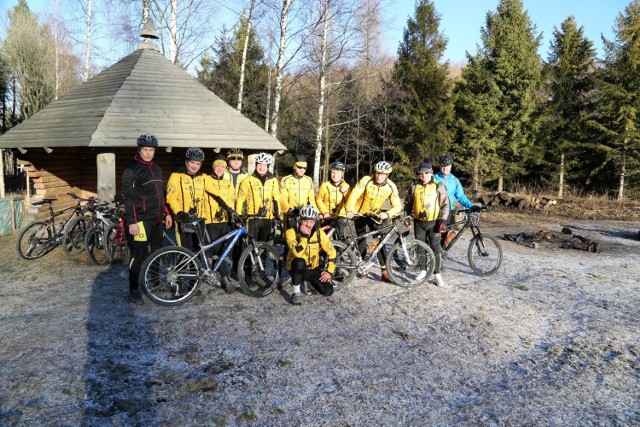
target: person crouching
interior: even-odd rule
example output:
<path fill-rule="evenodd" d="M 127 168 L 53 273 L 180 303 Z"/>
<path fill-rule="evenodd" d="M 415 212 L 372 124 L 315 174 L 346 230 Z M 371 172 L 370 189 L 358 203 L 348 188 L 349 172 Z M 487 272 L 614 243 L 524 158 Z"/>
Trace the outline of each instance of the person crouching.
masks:
<path fill-rule="evenodd" d="M 297 305 L 302 304 L 301 289 L 302 282 L 306 280 L 315 288 L 317 292 L 325 296 L 331 296 L 334 291 L 331 281 L 335 266 L 336 251 L 334 246 L 322 229 L 317 226 L 318 211 L 312 205 L 306 205 L 299 210 L 299 223 L 297 227 L 288 229 L 285 233 L 286 242 L 289 250 L 286 262 L 286 268 L 292 278 L 293 290 L 290 303 Z M 320 258 L 323 251 L 328 259 L 326 270 L 320 266 Z"/>

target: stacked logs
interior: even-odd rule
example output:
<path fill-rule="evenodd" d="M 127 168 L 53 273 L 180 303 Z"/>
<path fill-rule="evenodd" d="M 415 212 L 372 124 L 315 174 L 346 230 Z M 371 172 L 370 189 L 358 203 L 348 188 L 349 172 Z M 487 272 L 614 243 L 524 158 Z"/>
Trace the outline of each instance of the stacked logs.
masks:
<path fill-rule="evenodd" d="M 516 208 L 522 210 L 532 208 L 547 211 L 552 206 L 557 204 L 556 200 L 545 197 L 539 197 L 531 195 L 520 196 L 504 191 L 477 196 L 478 197 L 478 201 L 484 205 L 489 206 L 500 206 Z"/>

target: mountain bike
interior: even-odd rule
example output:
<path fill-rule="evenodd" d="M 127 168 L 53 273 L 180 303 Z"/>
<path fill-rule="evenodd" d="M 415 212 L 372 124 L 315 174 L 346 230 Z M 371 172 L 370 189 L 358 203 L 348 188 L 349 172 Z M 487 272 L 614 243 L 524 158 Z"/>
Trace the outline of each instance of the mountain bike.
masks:
<path fill-rule="evenodd" d="M 64 230 L 63 239 L 63 249 L 68 255 L 73 256 L 77 255 L 84 251 L 84 237 L 89 228 L 89 225 L 95 212 L 95 207 L 98 202 L 97 198 L 91 196 L 87 199 L 83 199 L 73 195 L 74 198 L 80 202 L 86 202 L 83 207 L 80 215 L 70 220 Z"/>
<path fill-rule="evenodd" d="M 106 230 L 103 243 L 106 255 L 111 264 L 120 263 L 128 263 L 131 254 L 130 239 L 124 212 L 124 202 L 121 197 L 117 197 L 114 201 L 112 224 Z"/>
<path fill-rule="evenodd" d="M 336 263 L 336 269 L 350 270 L 364 276 L 373 266 L 379 266 L 377 256 L 380 251 L 390 246 L 387 253 L 386 268 L 393 283 L 401 287 L 414 287 L 425 283 L 432 274 L 435 266 L 435 257 L 431 248 L 425 243 L 408 236 L 410 231 L 401 231 L 399 224 L 410 224 L 410 217 L 397 216 L 386 221 L 381 221 L 376 215 L 365 215 L 382 225 L 378 229 L 358 236 L 356 235 L 353 221 L 349 221 L 351 232 L 349 237 L 345 237 L 346 247 L 339 248 Z M 358 242 L 370 237 L 374 239 L 373 243 L 367 248 L 367 253 L 363 259 L 358 247 Z M 347 264 L 345 254 L 346 250 L 350 252 L 356 260 L 355 264 Z"/>
<path fill-rule="evenodd" d="M 262 297 L 271 293 L 279 281 L 278 262 L 278 254 L 272 246 L 265 242 L 256 242 L 248 233 L 243 219 L 235 216 L 237 228 L 206 245 L 201 244 L 205 241 L 204 218 L 194 218 L 189 222 L 183 224 L 183 231 L 196 234 L 200 249 L 196 252 L 179 246 L 169 246 L 161 248 L 147 257 L 142 266 L 139 282 L 140 286 L 151 300 L 157 304 L 169 306 L 182 304 L 192 298 L 202 281 L 212 285 L 223 284 L 226 292 L 231 293 L 235 287 L 230 276 L 232 263 L 230 257 L 233 247 L 241 239 L 245 240 L 246 246 L 240 257 L 238 264 L 238 280 L 243 291 L 249 296 Z M 224 243 L 222 255 L 210 257 L 207 254 L 209 250 Z"/>
<path fill-rule="evenodd" d="M 79 197 L 72 193 L 66 193 L 76 199 L 76 205 L 54 212 L 53 203 L 58 199 L 52 198 L 46 198 L 40 201 L 33 202 L 31 206 L 37 206 L 48 205 L 49 215 L 49 219 L 43 220 L 33 221 L 22 230 L 19 235 L 16 244 L 17 251 L 22 258 L 30 260 L 39 258 L 47 254 L 60 245 L 64 243 L 66 245 L 75 245 L 74 241 L 65 239 L 65 234 L 66 228 L 74 218 L 83 216 L 84 210 L 83 202 L 91 202 L 91 199 L 84 199 Z M 64 219 L 56 223 L 56 218 L 68 213 Z M 70 253 L 71 249 L 64 252 Z"/>
<path fill-rule="evenodd" d="M 448 252 L 455 244 L 466 230 L 470 229 L 473 235 L 469 244 L 467 252 L 467 256 L 470 267 L 478 275 L 484 277 L 489 276 L 497 272 L 501 265 L 503 256 L 501 246 L 497 239 L 491 236 L 482 233 L 479 228 L 481 212 L 487 209 L 486 207 L 479 207 L 475 206 L 471 208 L 457 211 L 465 216 L 463 219 L 447 226 L 447 233 L 442 245 L 442 259 L 445 260 L 448 256 Z"/>
<path fill-rule="evenodd" d="M 114 213 L 113 208 L 106 203 L 95 206 L 95 216 L 84 237 L 84 244 L 88 260 L 94 265 L 104 265 L 110 263 L 110 258 L 108 257 L 105 242 L 106 231 L 115 223 L 113 221 Z"/>

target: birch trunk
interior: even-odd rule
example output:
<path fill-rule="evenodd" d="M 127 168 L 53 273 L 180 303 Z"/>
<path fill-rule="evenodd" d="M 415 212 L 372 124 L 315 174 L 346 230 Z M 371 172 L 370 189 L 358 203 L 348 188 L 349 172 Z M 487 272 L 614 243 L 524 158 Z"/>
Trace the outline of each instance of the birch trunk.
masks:
<path fill-rule="evenodd" d="M 283 0 L 283 5 L 281 14 L 280 35 L 280 42 L 278 58 L 276 69 L 276 82 L 274 90 L 274 104 L 271 119 L 270 133 L 274 138 L 277 137 L 277 127 L 280 104 L 282 87 L 284 75 L 284 71 L 286 36 L 288 14 L 293 0 Z"/>
<path fill-rule="evenodd" d="M 59 80 L 59 72 L 60 74 L 59 65 L 59 46 L 58 23 L 58 0 L 56 0 L 54 8 L 55 8 L 54 16 L 54 41 L 55 47 L 54 45 L 55 53 L 54 51 L 55 57 L 55 77 L 54 96 L 54 100 L 58 100 Z"/>
<path fill-rule="evenodd" d="M 625 184 L 626 166 L 626 154 L 623 152 L 621 159 L 621 167 L 619 185 L 618 196 L 617 201 L 622 202 L 624 198 L 624 188 Z M 624 150 L 626 153 L 626 149 L 628 142 L 628 138 L 625 138 L 624 143 Z"/>
<path fill-rule="evenodd" d="M 268 79 L 267 92 L 267 96 L 265 116 L 265 125 L 264 129 L 267 133 L 269 130 L 270 119 L 271 109 L 270 111 L 271 105 L 271 90 L 272 70 L 269 66 Z"/>
<path fill-rule="evenodd" d="M 565 154 L 561 153 L 560 162 L 559 183 L 558 196 L 559 200 L 563 198 L 564 178 L 565 160 Z"/>
<path fill-rule="evenodd" d="M 249 11 L 247 19 L 247 25 L 243 49 L 240 71 L 240 75 L 238 95 L 237 110 L 241 112 L 242 110 L 243 94 L 245 75 L 246 60 L 252 26 L 252 21 L 253 13 L 255 5 L 255 0 L 251 0 Z"/>
<path fill-rule="evenodd" d="M 177 19 L 178 11 L 177 13 L 178 5 L 178 0 L 171 0 L 171 17 L 168 30 L 169 30 L 169 51 L 170 61 L 175 64 L 177 63 L 178 52 L 177 51 Z"/>
<path fill-rule="evenodd" d="M 86 43 L 84 63 L 83 72 L 83 81 L 87 81 L 90 76 L 90 60 L 91 54 L 92 32 L 92 0 L 87 0 L 86 19 Z"/>
<path fill-rule="evenodd" d="M 325 98 L 326 60 L 328 24 L 329 0 L 323 0 L 323 15 L 322 17 L 323 27 L 321 39 L 321 46 L 319 70 L 319 92 L 318 113 L 315 146 L 314 167 L 313 178 L 315 188 L 319 188 L 319 179 L 321 163 L 322 145 L 322 134 L 323 130 Z"/>

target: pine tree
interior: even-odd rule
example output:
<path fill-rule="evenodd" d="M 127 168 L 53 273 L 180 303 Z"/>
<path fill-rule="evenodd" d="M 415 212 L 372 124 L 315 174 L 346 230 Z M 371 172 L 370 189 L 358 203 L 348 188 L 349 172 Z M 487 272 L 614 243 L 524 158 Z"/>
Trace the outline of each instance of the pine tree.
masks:
<path fill-rule="evenodd" d="M 578 27 L 574 17 L 570 16 L 561 24 L 561 30 L 555 30 L 547 65 L 547 79 L 548 102 L 544 104 L 544 125 L 542 129 L 547 139 L 547 161 L 543 168 L 557 175 L 558 197 L 562 198 L 564 194 L 565 171 L 572 172 L 572 178 L 568 181 L 577 184 L 586 178 L 580 172 L 581 160 L 584 156 L 583 144 L 589 141 L 590 136 L 586 129 L 586 119 L 593 107 L 595 62 L 595 50 L 591 41 L 585 38 L 582 26 Z"/>
<path fill-rule="evenodd" d="M 482 45 L 478 54 L 481 66 L 487 68 L 483 74 L 488 80 L 487 85 L 497 97 L 486 104 L 500 107 L 488 115 L 496 118 L 496 125 L 493 130 L 490 140 L 500 145 L 495 149 L 500 156 L 501 162 L 491 166 L 500 167 L 499 190 L 502 186 L 502 177 L 514 180 L 525 174 L 529 165 L 539 161 L 542 153 L 541 147 L 536 146 L 534 137 L 536 128 L 535 112 L 540 99 L 542 80 L 542 63 L 538 53 L 540 37 L 534 35 L 535 27 L 531 22 L 528 14 L 523 8 L 522 0 L 501 0 L 495 13 L 489 12 L 486 19 L 486 26 L 481 31 Z"/>
<path fill-rule="evenodd" d="M 236 107 L 238 98 L 240 69 L 245 37 L 246 23 L 241 22 L 231 36 L 224 27 L 221 35 L 217 40 L 217 46 L 214 50 L 215 58 L 204 54 L 200 61 L 200 67 L 197 71 L 197 78 L 205 86 L 230 105 Z M 267 96 L 268 68 L 264 61 L 264 52 L 256 38 L 256 33 L 252 30 L 249 37 L 249 43 L 246 60 L 243 106 L 242 112 L 255 123 L 264 128 L 266 105 Z"/>
<path fill-rule="evenodd" d="M 453 83 L 449 77 L 448 68 L 448 61 L 442 62 L 448 40 L 438 31 L 440 19 L 432 2 L 428 0 L 421 0 L 416 5 L 415 16 L 409 19 L 398 52 L 398 60 L 395 66 L 394 79 L 405 93 L 403 112 L 406 122 L 396 137 L 401 142 L 396 149 L 396 168 L 401 175 L 414 177 L 415 163 L 426 156 L 434 157 L 446 150 L 452 140 L 453 106 L 452 89 Z"/>
<path fill-rule="evenodd" d="M 624 192 L 627 178 L 635 178 L 640 172 L 640 118 L 638 113 L 640 108 L 640 0 L 634 0 L 626 7 L 624 12 L 618 15 L 614 29 L 615 41 L 605 40 L 605 62 L 602 77 L 598 82 L 603 94 L 597 117 L 589 122 L 592 127 L 600 132 L 600 137 L 591 147 L 600 160 L 598 166 L 592 170 L 591 179 L 596 180 L 602 176 L 617 178 L 618 200 L 624 199 Z M 608 185 L 617 183 L 608 181 Z"/>

